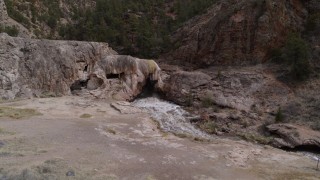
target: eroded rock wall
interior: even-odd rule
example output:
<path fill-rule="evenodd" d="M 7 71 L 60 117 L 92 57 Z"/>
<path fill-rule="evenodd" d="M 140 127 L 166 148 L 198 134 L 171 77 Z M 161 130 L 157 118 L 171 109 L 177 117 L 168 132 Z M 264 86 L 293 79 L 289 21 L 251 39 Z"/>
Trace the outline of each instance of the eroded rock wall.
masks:
<path fill-rule="evenodd" d="M 155 61 L 135 58 L 130 56 L 119 55 L 105 43 L 70 41 L 37 40 L 11 37 L 3 32 L 0 36 L 0 98 L 5 99 L 13 99 L 19 97 L 25 97 L 53 95 L 86 94 L 90 94 L 100 98 L 104 98 L 113 97 L 120 100 L 131 100 L 141 93 L 142 90 L 148 81 L 154 81 L 158 89 L 161 86 L 160 69 Z"/>
<path fill-rule="evenodd" d="M 260 63 L 266 60 L 270 51 L 274 48 L 277 48 L 283 44 L 289 32 L 299 32 L 304 29 L 302 28 L 308 14 L 301 0 L 295 0 L 291 1 L 285 0 L 229 0 L 227 1 L 222 1 L 214 6 L 204 15 L 197 17 L 190 21 L 176 32 L 172 38 L 176 49 L 163 57 L 170 62 L 175 61 L 179 64 L 187 62 L 201 66 L 210 65 L 231 65 L 254 64 Z"/>
<path fill-rule="evenodd" d="M 70 94 L 70 86 L 77 80 L 86 80 L 88 75 L 93 69 L 94 64 L 103 57 L 109 55 L 116 54 L 107 44 L 103 43 L 68 41 L 60 41 L 38 40 L 11 37 L 3 33 L 0 36 L 0 96 L 4 99 L 13 99 L 17 97 L 23 97 L 40 96 L 41 93 L 50 92 L 63 95 Z"/>

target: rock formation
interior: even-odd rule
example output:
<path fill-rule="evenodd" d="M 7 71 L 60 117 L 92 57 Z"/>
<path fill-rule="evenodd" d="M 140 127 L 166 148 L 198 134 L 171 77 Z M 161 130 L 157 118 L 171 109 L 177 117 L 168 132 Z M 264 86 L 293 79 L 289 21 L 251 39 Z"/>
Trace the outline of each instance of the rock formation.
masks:
<path fill-rule="evenodd" d="M 301 0 L 292 1 L 282 0 L 229 0 L 220 2 L 214 6 L 204 15 L 197 17 L 190 21 L 182 27 L 173 35 L 172 39 L 175 44 L 176 49 L 163 57 L 169 61 L 176 61 L 180 64 L 187 62 L 201 66 L 210 65 L 231 65 L 254 64 L 260 63 L 266 60 L 271 50 L 279 47 L 284 43 L 289 32 L 300 32 L 303 28 L 303 24 L 307 16 L 307 12 Z"/>
<path fill-rule="evenodd" d="M 142 92 L 143 87 L 147 84 L 147 81 L 155 82 L 154 83 L 158 89 L 162 87 L 162 82 L 160 76 L 160 69 L 154 60 L 150 60 L 140 59 L 129 56 L 119 55 L 112 55 L 110 56 L 106 56 L 96 63 L 92 75 L 96 77 L 101 79 L 105 84 L 108 84 L 105 90 L 108 94 L 112 95 L 115 99 L 126 100 L 131 100 Z M 88 83 L 90 85 L 91 78 Z"/>
<path fill-rule="evenodd" d="M 84 89 L 96 96 L 103 98 L 110 96 L 117 96 L 118 99 L 130 100 L 139 94 L 148 80 L 160 82 L 156 84 L 161 84 L 159 77 L 160 69 L 154 61 L 143 60 L 127 56 L 120 56 L 105 43 L 84 42 L 72 41 L 61 41 L 37 40 L 11 37 L 3 33 L 0 36 L 0 97 L 3 99 L 13 99 L 19 97 L 26 97 L 39 96 L 48 94 L 61 95 L 68 95 L 72 92 L 77 93 Z"/>
<path fill-rule="evenodd" d="M 273 65 L 256 65 L 258 66 L 238 67 L 232 67 L 218 66 L 186 72 L 181 70 L 173 70 L 165 66 L 161 66 L 163 74 L 162 79 L 164 83 L 163 94 L 166 99 L 181 105 L 188 106 L 195 116 L 200 117 L 191 121 L 200 121 L 200 123 L 204 123 L 209 120 L 215 124 L 217 130 L 226 134 L 240 134 L 245 133 L 247 134 L 261 132 L 259 128 L 264 127 L 266 122 L 275 122 L 275 116 L 280 106 L 285 121 L 298 122 L 319 129 L 319 121 L 320 113 L 319 108 L 320 96 L 319 94 L 320 80 L 316 78 L 293 87 L 280 81 L 278 78 L 282 74 L 281 67 Z"/>
<path fill-rule="evenodd" d="M 288 148 L 307 147 L 311 147 L 320 149 L 320 132 L 310 130 L 310 129 L 296 125 L 288 124 L 273 124 L 268 126 L 267 125 L 268 132 L 269 131 L 273 134 L 274 134 L 279 137 L 273 139 L 275 140 L 271 143 L 277 147 L 282 148 Z"/>

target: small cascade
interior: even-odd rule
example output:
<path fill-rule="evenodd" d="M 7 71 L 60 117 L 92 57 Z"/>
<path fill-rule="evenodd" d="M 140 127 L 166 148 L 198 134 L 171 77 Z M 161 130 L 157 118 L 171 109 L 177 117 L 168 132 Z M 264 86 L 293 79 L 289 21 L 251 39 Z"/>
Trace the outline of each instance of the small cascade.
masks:
<path fill-rule="evenodd" d="M 176 134 L 182 134 L 193 137 L 197 138 L 208 139 L 212 139 L 211 135 L 206 134 L 193 126 L 188 119 L 190 114 L 177 105 L 160 99 L 156 97 L 146 97 L 148 98 L 138 99 L 132 103 L 137 107 L 147 109 L 151 115 L 153 119 L 159 123 L 160 127 L 163 131 L 170 132 Z"/>

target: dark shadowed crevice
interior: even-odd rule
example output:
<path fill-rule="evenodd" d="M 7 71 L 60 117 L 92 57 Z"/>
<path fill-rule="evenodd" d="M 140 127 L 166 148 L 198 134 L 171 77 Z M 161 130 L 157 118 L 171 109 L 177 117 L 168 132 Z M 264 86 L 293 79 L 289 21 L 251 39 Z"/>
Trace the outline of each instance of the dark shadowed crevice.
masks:
<path fill-rule="evenodd" d="M 83 71 L 86 72 L 88 72 L 88 65 L 86 65 Z"/>
<path fill-rule="evenodd" d="M 78 80 L 76 81 L 72 84 L 70 88 L 71 92 L 77 90 L 82 90 L 82 88 L 87 88 L 88 80 Z"/>
<path fill-rule="evenodd" d="M 319 147 L 315 145 L 300 145 L 302 146 L 298 146 L 294 148 L 280 148 L 286 151 L 299 152 L 308 152 L 313 153 L 319 155 L 320 155 L 320 147 Z"/>
<path fill-rule="evenodd" d="M 138 99 L 150 97 L 154 96 L 156 94 L 155 89 L 155 85 L 156 85 L 158 81 L 156 80 L 152 80 L 149 78 L 151 77 L 147 78 L 146 83 L 143 88 L 141 92 L 135 99 Z"/>
<path fill-rule="evenodd" d="M 110 73 L 112 74 L 107 74 L 107 79 L 119 79 L 124 76 L 124 73 L 116 74 L 114 74 Z"/>

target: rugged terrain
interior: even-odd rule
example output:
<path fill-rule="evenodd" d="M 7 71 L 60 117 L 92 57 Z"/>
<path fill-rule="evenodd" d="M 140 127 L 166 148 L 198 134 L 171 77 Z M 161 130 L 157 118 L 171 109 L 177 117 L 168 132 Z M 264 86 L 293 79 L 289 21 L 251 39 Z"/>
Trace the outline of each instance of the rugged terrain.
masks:
<path fill-rule="evenodd" d="M 76 97 L 33 99 L 13 102 L 1 103 L 0 107 L 12 107 L 18 109 L 27 108 L 35 109 L 43 115 L 16 119 L 2 116 L 0 120 L 0 179 L 112 179 L 316 179 L 320 178 L 319 171 L 316 171 L 316 161 L 301 154 L 290 153 L 267 146 L 262 146 L 246 142 L 227 139 L 215 138 L 209 142 L 194 141 L 187 138 L 179 138 L 170 134 L 161 132 L 154 121 L 144 112 L 137 112 L 134 107 L 125 106 L 134 109 L 131 113 L 123 114 L 109 106 L 112 100 L 100 100 Z"/>
<path fill-rule="evenodd" d="M 246 139 L 263 143 L 269 143 L 273 141 L 266 127 L 274 123 L 290 123 L 299 124 L 319 130 L 319 73 L 319 35 L 320 19 L 318 14 L 319 10 L 319 1 L 280 1 L 266 0 L 264 1 L 220 1 L 210 8 L 207 13 L 196 17 L 189 21 L 172 35 L 172 40 L 175 44 L 175 49 L 164 55 L 159 61 L 164 72 L 163 78 L 165 86 L 163 94 L 166 99 L 181 105 L 188 106 L 191 112 L 198 115 L 198 118 L 192 119 L 200 128 L 212 134 L 227 135 L 238 135 Z M 308 78 L 294 79 L 292 74 L 298 74 L 301 69 L 300 75 Z M 313 137 L 315 146 L 318 146 L 319 133 Z M 288 140 L 290 137 L 281 137 Z M 282 136 L 276 133 L 276 137 Z"/>
<path fill-rule="evenodd" d="M 227 1 L 222 1 L 211 7 L 206 14 L 196 17 L 187 23 L 181 28 L 174 33 L 172 38 L 176 48 L 163 58 L 169 59 L 178 63 L 183 63 L 187 62 L 198 66 L 215 65 L 234 65 L 255 64 L 264 62 L 269 59 L 270 54 L 272 50 L 281 47 L 285 42 L 287 37 L 290 33 L 303 31 L 308 14 L 308 12 L 302 1 L 272 0 L 231 0 Z"/>
<path fill-rule="evenodd" d="M 129 56 L 120 56 L 105 43 L 70 41 L 39 40 L 11 37 L 4 33 L 0 33 L 0 44 L 2 44 L 0 51 L 0 88 L 0 95 L 2 99 L 28 98 L 32 97 L 69 95 L 72 93 L 79 93 L 83 88 L 91 92 L 93 96 L 103 98 L 110 96 L 120 99 L 132 100 L 140 93 L 147 82 L 147 80 L 161 82 L 160 75 L 160 69 L 154 61 L 140 59 Z"/>
<path fill-rule="evenodd" d="M 306 1 L 296 0 L 230 0 L 217 2 L 202 15 L 193 18 L 172 34 L 171 43 L 156 33 L 150 35 L 173 49 L 157 60 L 141 59 L 126 55 L 120 55 L 105 43 L 58 40 L 30 39 L 39 27 L 45 37 L 58 38 L 57 29 L 50 27 L 50 10 L 43 3 L 48 1 L 35 1 L 41 16 L 49 12 L 46 21 L 35 20 L 26 31 L 26 23 L 19 24 L 8 16 L 6 5 L 0 0 L 0 26 L 18 28 L 17 38 L 0 32 L 0 179 L 61 179 L 73 177 L 79 179 L 232 179 L 240 177 L 244 179 L 319 179 L 319 174 L 315 168 L 316 162 L 312 158 L 272 148 L 268 145 L 291 150 L 311 150 L 320 152 L 320 126 L 319 31 L 320 27 L 319 4 L 317 0 Z M 62 7 L 65 13 L 58 22 L 67 24 L 81 36 L 78 40 L 86 40 L 86 35 L 100 38 L 91 29 L 108 26 L 110 12 L 105 12 L 109 4 L 100 7 L 85 0 L 80 3 L 81 8 L 90 8 L 81 19 L 73 21 L 70 14 L 74 9 L 63 1 L 54 7 Z M 134 101 L 138 98 L 155 93 L 163 99 L 177 104 L 170 110 L 156 102 L 146 109 L 127 102 L 114 102 L 118 100 Z M 130 18 L 139 19 L 149 13 L 127 10 L 125 14 L 121 11 L 118 21 L 135 24 L 133 31 L 151 34 L 138 28 L 147 27 Z M 154 115 L 158 107 L 168 113 L 181 115 L 179 104 L 190 113 L 182 118 L 168 118 L 160 114 Z M 144 51 L 150 56 L 154 49 L 161 49 L 154 40 L 143 35 L 141 43 L 152 51 Z M 10 6 L 10 13 L 18 7 L 29 7 L 22 14 L 32 21 L 32 5 L 18 0 L 17 7 Z M 181 124 L 180 130 L 191 126 L 191 134 L 181 134 L 163 125 Z M 202 130 L 209 139 L 192 136 L 193 129 Z M 110 33 L 116 37 L 104 36 L 123 45 L 117 30 Z M 177 14 L 168 5 L 166 15 L 175 20 Z M 131 48 L 135 49 L 136 35 L 124 27 L 131 36 Z M 86 18 L 99 22 L 101 26 L 83 23 Z M 95 19 L 95 13 L 106 13 L 104 19 Z M 16 33 L 15 29 L 4 29 L 10 33 Z M 160 19 L 152 18 L 154 24 Z M 236 140 L 240 137 L 248 141 Z M 120 4 L 111 4 L 115 7 Z"/>

